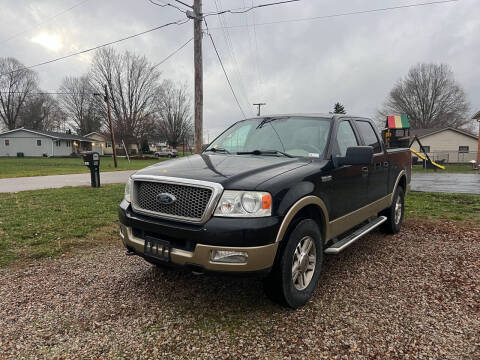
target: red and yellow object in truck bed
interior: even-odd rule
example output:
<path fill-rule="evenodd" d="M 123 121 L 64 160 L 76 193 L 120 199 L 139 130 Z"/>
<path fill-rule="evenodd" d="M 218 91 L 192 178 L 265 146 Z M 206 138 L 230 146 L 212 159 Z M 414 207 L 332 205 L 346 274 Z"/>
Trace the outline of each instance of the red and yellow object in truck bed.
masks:
<path fill-rule="evenodd" d="M 399 116 L 388 116 L 387 119 L 387 128 L 390 129 L 406 129 L 410 128 L 410 126 L 407 115 L 401 115 Z"/>

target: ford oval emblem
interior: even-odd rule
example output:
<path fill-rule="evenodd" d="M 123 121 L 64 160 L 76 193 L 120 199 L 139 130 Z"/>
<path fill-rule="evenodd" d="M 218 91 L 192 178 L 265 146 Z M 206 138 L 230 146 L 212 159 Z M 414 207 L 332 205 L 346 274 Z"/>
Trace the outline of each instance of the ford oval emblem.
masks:
<path fill-rule="evenodd" d="M 156 199 L 160 204 L 167 205 L 173 204 L 176 200 L 176 198 L 174 195 L 167 193 L 161 193 L 156 196 Z"/>

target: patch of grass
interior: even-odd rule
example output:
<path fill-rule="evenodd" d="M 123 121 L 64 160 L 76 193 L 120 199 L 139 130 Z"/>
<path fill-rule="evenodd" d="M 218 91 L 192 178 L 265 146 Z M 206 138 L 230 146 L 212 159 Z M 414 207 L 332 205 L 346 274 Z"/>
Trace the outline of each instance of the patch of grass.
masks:
<path fill-rule="evenodd" d="M 86 246 L 105 241 L 117 233 L 117 207 L 122 198 L 124 185 L 109 185 L 99 188 L 81 187 L 43 190 L 14 193 L 0 194 L 0 266 L 6 265 L 15 260 L 51 257 L 61 254 L 73 247 Z"/>
<path fill-rule="evenodd" d="M 0 178 L 53 175 L 83 173 L 88 173 L 89 169 L 83 165 L 83 158 L 8 158 L 4 157 L 0 159 Z M 118 158 L 118 168 L 114 168 L 113 158 L 109 157 L 101 157 L 100 162 L 100 171 L 104 172 L 126 170 L 137 170 L 167 159 L 166 158 L 139 160 L 130 160 L 130 164 L 126 158 Z"/>
<path fill-rule="evenodd" d="M 117 230 L 117 207 L 122 198 L 124 185 L 107 185 L 101 188 L 75 187 L 0 194 L 0 266 L 4 266 L 16 260 L 41 258 L 58 256 L 71 249 L 104 244 L 110 241 L 118 241 Z M 440 194 L 412 192 L 406 197 L 406 218 L 420 218 L 432 220 L 450 219 L 456 221 L 464 221 L 480 224 L 480 196 L 460 194 Z M 208 317 L 202 321 L 207 328 L 210 323 Z"/>
<path fill-rule="evenodd" d="M 414 165 L 412 168 L 412 172 L 415 173 L 431 173 L 435 172 L 442 173 L 475 173 L 472 169 L 471 164 L 445 164 L 446 169 L 445 170 L 439 169 L 435 170 L 433 169 L 424 169 L 422 165 Z"/>
<path fill-rule="evenodd" d="M 465 221 L 480 224 L 480 195 L 460 194 L 429 193 L 417 192 L 410 192 L 406 198 L 405 207 L 405 213 L 407 218 L 421 218 L 433 220 L 438 220 L 447 219 L 457 221 Z"/>

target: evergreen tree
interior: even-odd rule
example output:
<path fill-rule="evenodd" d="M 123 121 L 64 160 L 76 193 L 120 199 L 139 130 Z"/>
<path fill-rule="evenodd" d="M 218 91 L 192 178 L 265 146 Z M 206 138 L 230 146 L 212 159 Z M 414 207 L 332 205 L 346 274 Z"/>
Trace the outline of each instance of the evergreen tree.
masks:
<path fill-rule="evenodd" d="M 345 108 L 344 107 L 341 103 L 337 102 L 334 106 L 334 113 L 337 114 L 346 114 Z"/>

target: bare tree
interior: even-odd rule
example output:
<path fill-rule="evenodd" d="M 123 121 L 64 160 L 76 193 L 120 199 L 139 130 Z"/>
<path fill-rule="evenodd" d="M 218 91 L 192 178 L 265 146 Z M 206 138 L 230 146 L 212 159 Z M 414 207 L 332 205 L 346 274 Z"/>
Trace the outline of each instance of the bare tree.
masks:
<path fill-rule="evenodd" d="M 59 93 L 58 98 L 60 106 L 63 111 L 67 116 L 68 120 L 73 126 L 77 134 L 81 135 L 85 135 L 92 132 L 100 130 L 101 126 L 102 113 L 103 111 L 97 98 L 94 97 L 95 90 L 91 83 L 89 77 L 85 75 L 81 77 L 65 77 L 59 89 Z"/>
<path fill-rule="evenodd" d="M 38 130 L 53 130 L 59 128 L 62 116 L 57 100 L 50 95 L 40 93 L 38 94 L 34 94 L 28 97 L 20 110 L 18 125 L 22 126 L 29 129 Z"/>
<path fill-rule="evenodd" d="M 111 48 L 103 48 L 96 53 L 92 63 L 91 74 L 92 83 L 99 93 L 103 93 L 103 85 L 106 84 L 111 97 L 112 117 L 116 134 L 128 144 L 138 143 L 147 136 L 153 123 L 153 107 L 155 95 L 159 84 L 160 74 L 157 68 L 148 61 L 146 57 L 127 52 L 120 54 Z M 102 103 L 104 113 L 106 106 Z"/>
<path fill-rule="evenodd" d="M 37 74 L 31 70 L 24 68 L 24 65 L 14 58 L 0 58 L 0 117 L 8 130 L 12 130 L 18 127 L 19 114 L 28 96 L 38 88 L 37 83 Z"/>
<path fill-rule="evenodd" d="M 168 141 L 169 145 L 176 147 L 180 145 L 189 138 L 193 131 L 191 109 L 191 100 L 185 86 L 175 87 L 171 81 L 167 80 L 162 83 L 162 86 L 158 89 L 156 99 L 156 111 L 158 127 L 157 130 L 159 136 Z"/>
<path fill-rule="evenodd" d="M 410 69 L 407 76 L 399 80 L 391 91 L 387 99 L 383 109 L 379 112 L 382 116 L 389 115 L 404 114 L 408 115 L 412 128 L 428 128 L 453 127 L 457 128 L 469 126 L 471 122 L 468 116 L 469 110 L 469 105 L 464 91 L 459 84 L 455 81 L 453 72 L 449 66 L 444 64 L 418 64 Z"/>

